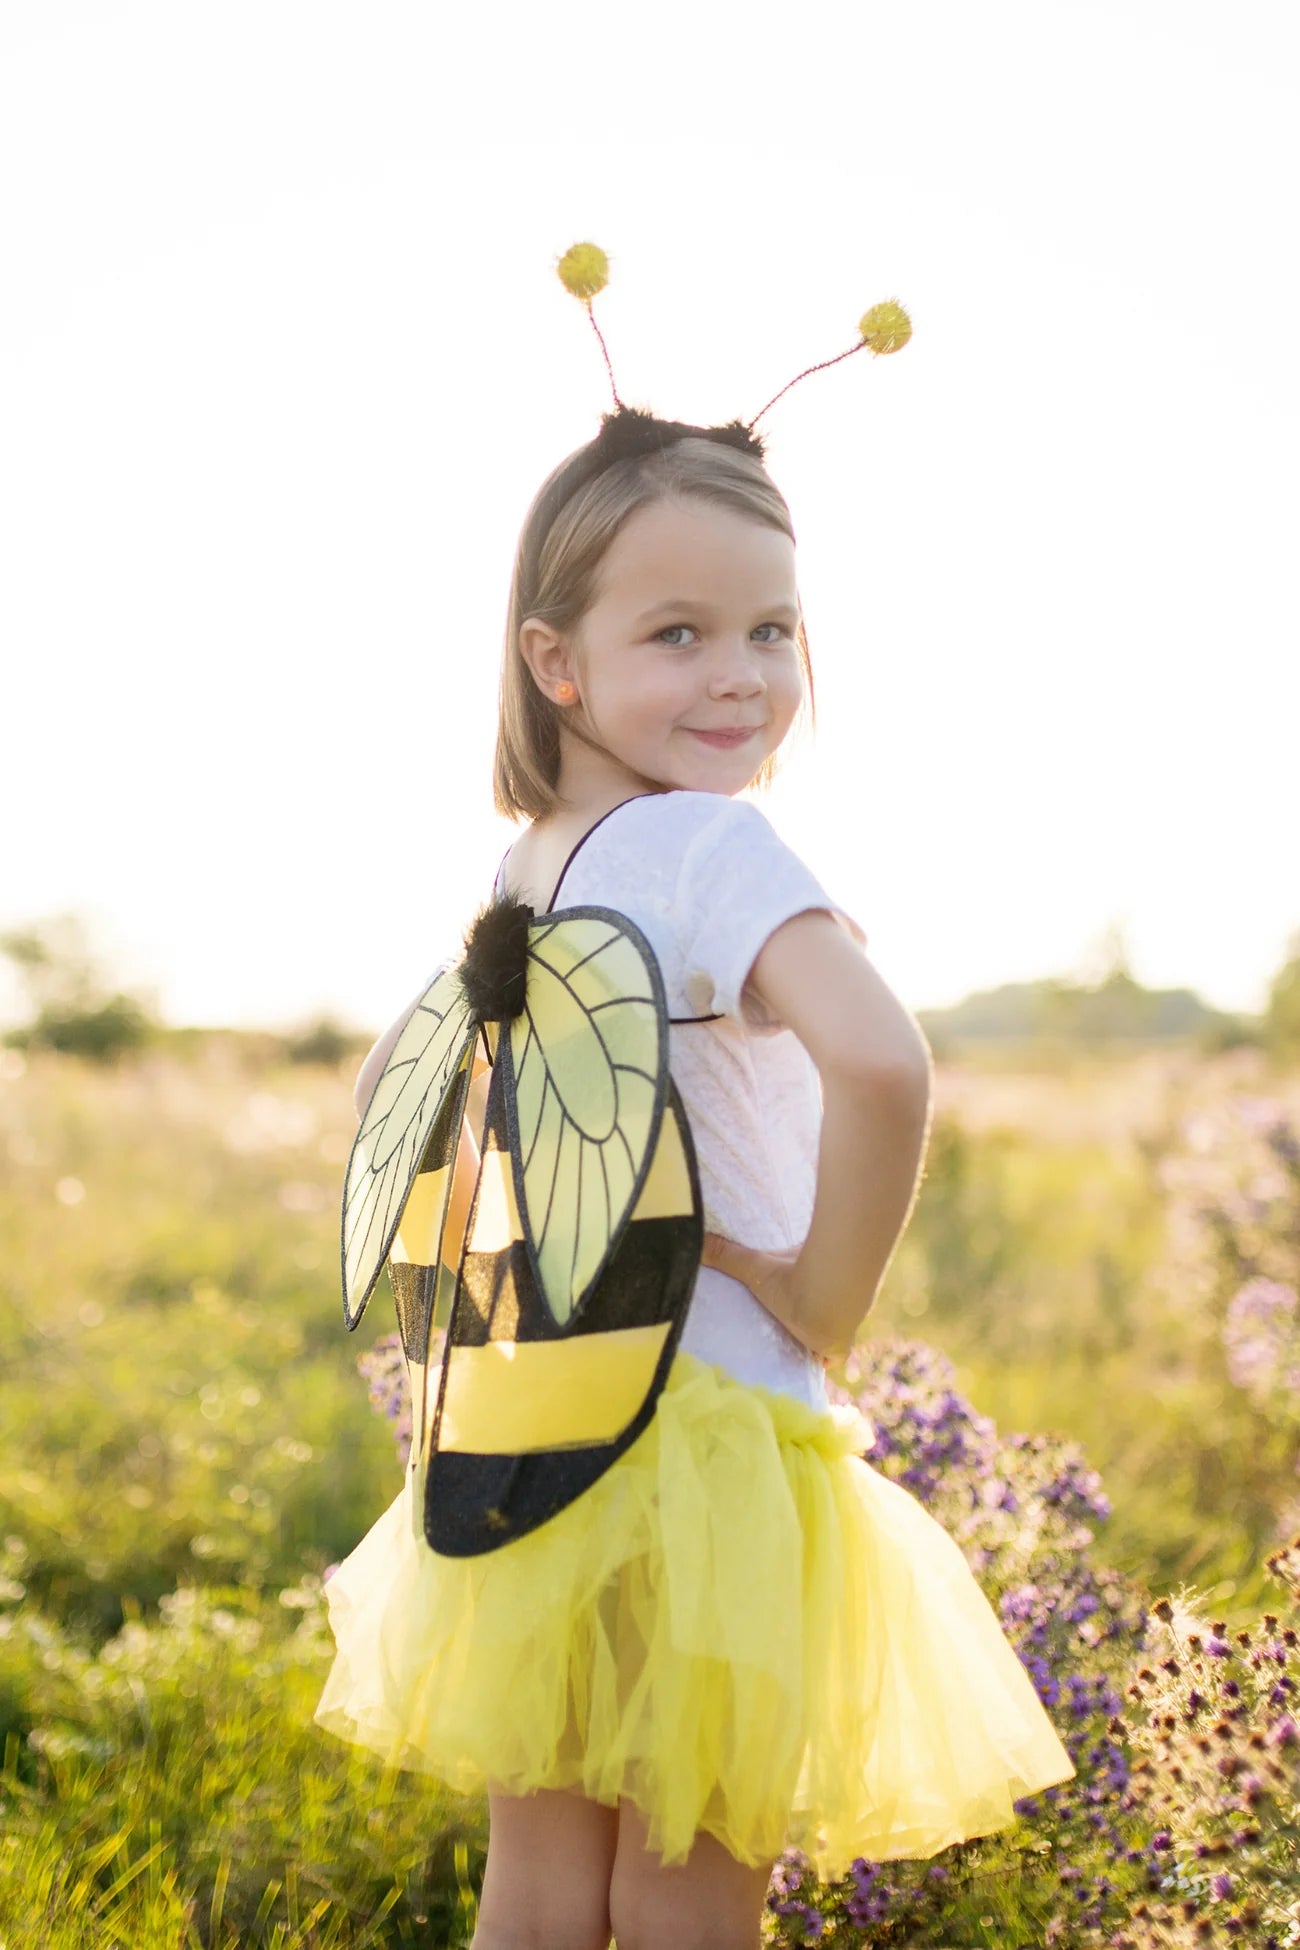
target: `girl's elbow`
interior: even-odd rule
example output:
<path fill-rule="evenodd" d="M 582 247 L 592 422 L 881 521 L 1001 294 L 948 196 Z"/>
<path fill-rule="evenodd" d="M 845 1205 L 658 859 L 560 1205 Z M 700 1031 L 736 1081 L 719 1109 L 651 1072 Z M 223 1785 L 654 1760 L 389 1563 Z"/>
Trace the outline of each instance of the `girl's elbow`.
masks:
<path fill-rule="evenodd" d="M 830 1324 L 818 1338 L 818 1352 L 829 1365 L 838 1366 L 847 1360 L 857 1346 L 864 1325 L 874 1305 L 874 1297 L 865 1310 L 847 1326 L 842 1322 Z"/>
<path fill-rule="evenodd" d="M 901 1039 L 891 1049 L 842 1047 L 822 1067 L 822 1083 L 868 1092 L 910 1108 L 928 1101 L 933 1089 L 933 1064 L 928 1044 Z"/>
<path fill-rule="evenodd" d="M 932 1082 L 934 1066 L 932 1050 L 920 1026 L 908 1012 L 887 1052 L 874 1056 L 874 1066 L 884 1076 L 914 1089 L 921 1085 L 928 1090 Z"/>

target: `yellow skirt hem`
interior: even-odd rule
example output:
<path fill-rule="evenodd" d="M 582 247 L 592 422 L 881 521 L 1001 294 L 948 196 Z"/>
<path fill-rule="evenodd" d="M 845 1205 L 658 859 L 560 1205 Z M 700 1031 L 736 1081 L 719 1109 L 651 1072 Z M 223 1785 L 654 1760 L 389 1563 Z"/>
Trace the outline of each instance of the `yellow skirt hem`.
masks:
<path fill-rule="evenodd" d="M 957 1842 L 1011 1826 L 1015 1801 L 1073 1777 L 1076 1769 L 959 1547 L 913 1495 L 861 1458 L 872 1430 L 853 1409 L 816 1410 L 679 1352 L 649 1428 L 592 1489 L 540 1529 L 481 1558 L 438 1558 L 415 1533 L 411 1479 L 325 1586 L 337 1651 L 314 1715 L 318 1725 L 400 1767 L 432 1774 L 463 1795 L 568 1787 L 612 1808 L 626 1796 L 645 1818 L 651 1847 L 668 1863 L 685 1861 L 696 1831 L 709 1832 L 743 1862 L 770 1862 L 788 1844 L 802 1848 L 825 1879 L 844 1873 L 853 1860 L 924 1859 Z"/>

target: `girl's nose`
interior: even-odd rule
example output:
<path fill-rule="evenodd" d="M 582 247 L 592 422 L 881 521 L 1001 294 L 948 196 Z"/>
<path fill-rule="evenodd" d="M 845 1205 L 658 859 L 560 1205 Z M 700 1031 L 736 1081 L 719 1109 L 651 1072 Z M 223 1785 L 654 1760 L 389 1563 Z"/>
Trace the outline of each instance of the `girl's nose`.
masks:
<path fill-rule="evenodd" d="M 730 654 L 723 654 L 710 678 L 709 689 L 711 695 L 752 695 L 766 689 L 765 679 L 753 647 L 748 645 L 737 645 L 732 647 Z"/>

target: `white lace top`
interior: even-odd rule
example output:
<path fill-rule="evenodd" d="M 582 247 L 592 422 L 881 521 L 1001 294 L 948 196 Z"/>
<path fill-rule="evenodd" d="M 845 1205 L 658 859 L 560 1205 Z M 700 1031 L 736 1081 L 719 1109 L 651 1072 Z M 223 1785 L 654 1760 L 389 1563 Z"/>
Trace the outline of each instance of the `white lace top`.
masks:
<path fill-rule="evenodd" d="M 709 792 L 673 791 L 630 798 L 598 821 L 571 854 L 552 898 L 552 908 L 602 904 L 628 916 L 645 933 L 661 966 L 670 1017 L 670 1069 L 689 1119 L 697 1156 L 706 1227 L 758 1248 L 784 1250 L 802 1243 L 813 1206 L 821 1113 L 820 1078 L 802 1043 L 743 988 L 760 947 L 780 923 L 809 908 L 829 910 L 862 945 L 866 934 L 836 903 L 753 803 Z M 700 1267 L 680 1346 L 745 1383 L 786 1392 L 818 1408 L 828 1405 L 823 1366 L 736 1280 L 712 1267 Z"/>

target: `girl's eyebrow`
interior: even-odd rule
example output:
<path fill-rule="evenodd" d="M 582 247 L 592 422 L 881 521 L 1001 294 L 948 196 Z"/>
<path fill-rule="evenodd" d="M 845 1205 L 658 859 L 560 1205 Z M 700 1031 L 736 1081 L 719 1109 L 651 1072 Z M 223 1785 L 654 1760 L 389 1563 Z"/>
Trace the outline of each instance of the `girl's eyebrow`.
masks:
<path fill-rule="evenodd" d="M 638 625 L 648 621 L 662 612 L 689 609 L 701 614 L 710 615 L 714 613 L 711 604 L 688 597 L 667 599 L 642 612 L 634 621 Z M 766 606 L 760 605 L 766 615 L 776 614 L 798 619 L 799 613 L 797 608 L 783 598 Z"/>

